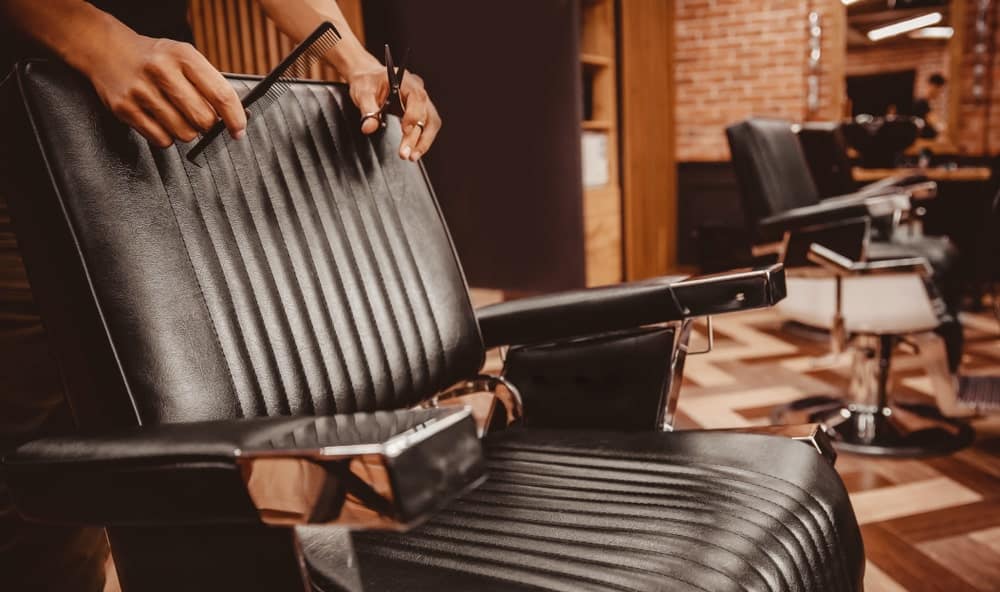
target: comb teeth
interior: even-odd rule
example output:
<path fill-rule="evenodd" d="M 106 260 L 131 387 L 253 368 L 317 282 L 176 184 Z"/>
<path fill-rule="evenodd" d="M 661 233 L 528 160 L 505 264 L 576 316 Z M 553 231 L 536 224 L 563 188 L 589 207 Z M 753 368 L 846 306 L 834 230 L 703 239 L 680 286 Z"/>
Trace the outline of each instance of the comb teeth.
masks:
<path fill-rule="evenodd" d="M 307 76 L 313 63 L 338 44 L 341 38 L 337 30 L 332 28 L 327 30 L 317 38 L 294 60 L 273 72 L 278 78 L 283 80 L 298 79 Z"/>
<path fill-rule="evenodd" d="M 306 77 L 315 61 L 319 59 L 341 40 L 341 35 L 331 22 L 324 22 L 289 54 L 281 63 L 243 97 L 242 104 L 245 109 L 253 113 L 261 113 L 289 89 L 287 81 Z M 187 159 L 193 163 L 197 164 L 195 159 L 224 131 L 224 123 L 220 120 L 207 132 L 202 137 L 187 154 Z"/>
<path fill-rule="evenodd" d="M 268 90 L 264 95 L 252 103 L 247 109 L 250 113 L 257 114 L 263 112 L 288 90 L 288 85 L 281 80 L 277 80 Z"/>

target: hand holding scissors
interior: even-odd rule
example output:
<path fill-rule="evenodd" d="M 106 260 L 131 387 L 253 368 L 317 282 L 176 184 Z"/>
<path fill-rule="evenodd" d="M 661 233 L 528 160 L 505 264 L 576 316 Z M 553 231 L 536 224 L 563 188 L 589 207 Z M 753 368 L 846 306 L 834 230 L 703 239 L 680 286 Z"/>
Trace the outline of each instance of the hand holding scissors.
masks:
<path fill-rule="evenodd" d="M 407 53 L 397 68 L 387 44 L 385 50 L 385 69 L 383 74 L 379 74 L 377 81 L 373 79 L 374 71 L 370 71 L 362 78 L 348 79 L 355 102 L 362 108 L 363 114 L 361 120 L 362 131 L 367 134 L 373 133 L 385 124 L 385 116 L 391 114 L 402 118 L 403 137 L 399 152 L 401 158 L 416 161 L 430 148 L 441 126 L 441 119 L 429 97 L 419 76 L 406 71 Z"/>

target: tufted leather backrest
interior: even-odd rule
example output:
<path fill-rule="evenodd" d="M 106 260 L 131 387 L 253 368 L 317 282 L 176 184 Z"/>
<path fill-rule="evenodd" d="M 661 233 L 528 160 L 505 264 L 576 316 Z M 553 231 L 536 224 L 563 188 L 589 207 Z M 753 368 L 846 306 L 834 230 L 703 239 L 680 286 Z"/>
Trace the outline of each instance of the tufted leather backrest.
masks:
<path fill-rule="evenodd" d="M 60 64 L 37 62 L 22 65 L 3 87 L 5 146 L 12 148 L 3 177 L 30 278 L 78 421 L 88 427 L 111 424 L 176 422 L 240 417 L 368 411 L 406 407 L 479 370 L 484 350 L 460 266 L 423 169 L 396 156 L 401 133 L 397 119 L 371 138 L 359 133 L 359 115 L 343 85 L 296 82 L 274 107 L 251 119 L 245 139 L 217 141 L 200 168 L 185 160 L 186 146 L 156 150 L 106 111 L 87 82 Z M 232 77 L 231 82 L 242 95 L 254 80 Z"/>
<path fill-rule="evenodd" d="M 749 228 L 753 230 L 761 219 L 798 207 L 813 205 L 820 201 L 820 196 L 813 180 L 801 144 L 788 121 L 753 118 L 729 126 L 726 131 L 733 163 L 743 200 L 744 209 Z"/>

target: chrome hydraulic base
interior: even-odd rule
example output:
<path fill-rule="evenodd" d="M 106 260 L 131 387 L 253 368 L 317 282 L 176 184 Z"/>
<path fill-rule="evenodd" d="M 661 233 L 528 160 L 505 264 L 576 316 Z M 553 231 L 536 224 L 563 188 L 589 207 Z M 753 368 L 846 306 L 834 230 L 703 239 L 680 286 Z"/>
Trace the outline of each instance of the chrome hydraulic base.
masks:
<path fill-rule="evenodd" d="M 862 408 L 842 398 L 816 396 L 798 400 L 774 410 L 770 418 L 774 424 L 820 423 L 825 427 L 835 446 L 841 452 L 871 455 L 909 457 L 943 455 L 959 450 L 970 444 L 974 437 L 974 430 L 966 423 L 943 416 L 937 408 L 931 405 L 916 405 L 893 403 L 877 408 Z"/>
<path fill-rule="evenodd" d="M 892 335 L 865 335 L 854 339 L 852 372 L 848 395 L 844 398 L 816 396 L 798 400 L 774 410 L 770 418 L 776 424 L 820 423 L 824 425 L 838 451 L 887 456 L 925 456 L 947 454 L 969 445 L 974 437 L 974 431 L 968 424 L 945 416 L 934 405 L 912 404 L 890 399 L 887 393 L 891 355 L 900 338 Z"/>

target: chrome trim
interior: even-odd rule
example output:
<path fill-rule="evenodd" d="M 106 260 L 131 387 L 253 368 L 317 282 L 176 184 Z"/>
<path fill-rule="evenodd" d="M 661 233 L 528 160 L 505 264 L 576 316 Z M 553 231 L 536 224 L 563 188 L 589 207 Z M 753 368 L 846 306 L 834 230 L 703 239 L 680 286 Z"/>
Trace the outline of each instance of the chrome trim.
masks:
<path fill-rule="evenodd" d="M 670 364 L 670 376 L 669 387 L 661 396 L 660 412 L 656 422 L 660 429 L 666 432 L 673 431 L 677 405 L 683 380 L 683 373 L 690 336 L 693 326 L 693 319 L 684 319 L 675 333 L 675 344 Z"/>
<path fill-rule="evenodd" d="M 443 417 L 430 419 L 379 442 L 354 445 L 290 449 L 237 450 L 235 457 L 248 495 L 264 524 L 279 526 L 318 524 L 353 529 L 404 530 L 423 521 L 450 500 L 479 485 L 485 478 L 485 464 L 470 408 L 457 408 Z"/>
<path fill-rule="evenodd" d="M 262 449 L 246 451 L 239 449 L 234 449 L 234 456 L 244 459 L 295 457 L 327 461 L 340 460 L 365 455 L 385 455 L 391 458 L 398 456 L 401 447 L 416 445 L 430 437 L 445 430 L 471 416 L 471 409 L 465 408 L 443 418 L 432 418 L 388 439 L 384 442 L 367 444 L 323 446 L 318 448 L 280 449 Z"/>
<path fill-rule="evenodd" d="M 832 273 L 839 275 L 877 275 L 895 273 L 916 273 L 924 277 L 929 276 L 932 272 L 926 259 L 922 257 L 913 257 L 867 262 L 856 262 L 818 243 L 812 243 L 806 257 L 810 261 Z"/>
<path fill-rule="evenodd" d="M 460 412 L 438 420 L 433 419 L 392 437 L 383 444 L 384 455 L 389 458 L 395 458 L 408 448 L 415 446 L 465 419 L 471 416 L 471 409 L 465 408 Z"/>
<path fill-rule="evenodd" d="M 769 282 L 771 278 L 771 274 L 782 270 L 784 266 L 780 263 L 776 263 L 763 267 L 726 272 L 701 276 L 696 276 L 676 282 L 670 285 L 677 286 L 685 286 L 705 284 L 716 282 L 723 280 L 733 280 L 753 278 L 763 276 L 765 280 Z"/>
<path fill-rule="evenodd" d="M 504 407 L 507 416 L 505 425 L 509 426 L 522 420 L 524 416 L 523 399 L 517 387 L 503 376 L 481 374 L 473 379 L 459 383 L 436 395 L 426 402 L 424 406 L 437 407 L 446 402 L 461 397 L 481 393 L 490 393 L 493 397 L 494 404 L 499 403 Z M 474 417 L 477 424 L 477 432 L 481 438 L 486 435 L 492 422 L 492 410 L 484 417 Z"/>
<path fill-rule="evenodd" d="M 690 356 L 707 354 L 714 350 L 714 336 L 712 315 L 706 316 L 707 332 L 707 345 L 705 349 L 697 351 L 692 351 L 688 350 L 686 353 Z M 741 293 L 737 295 L 737 300 L 741 300 L 740 296 L 743 294 Z"/>

